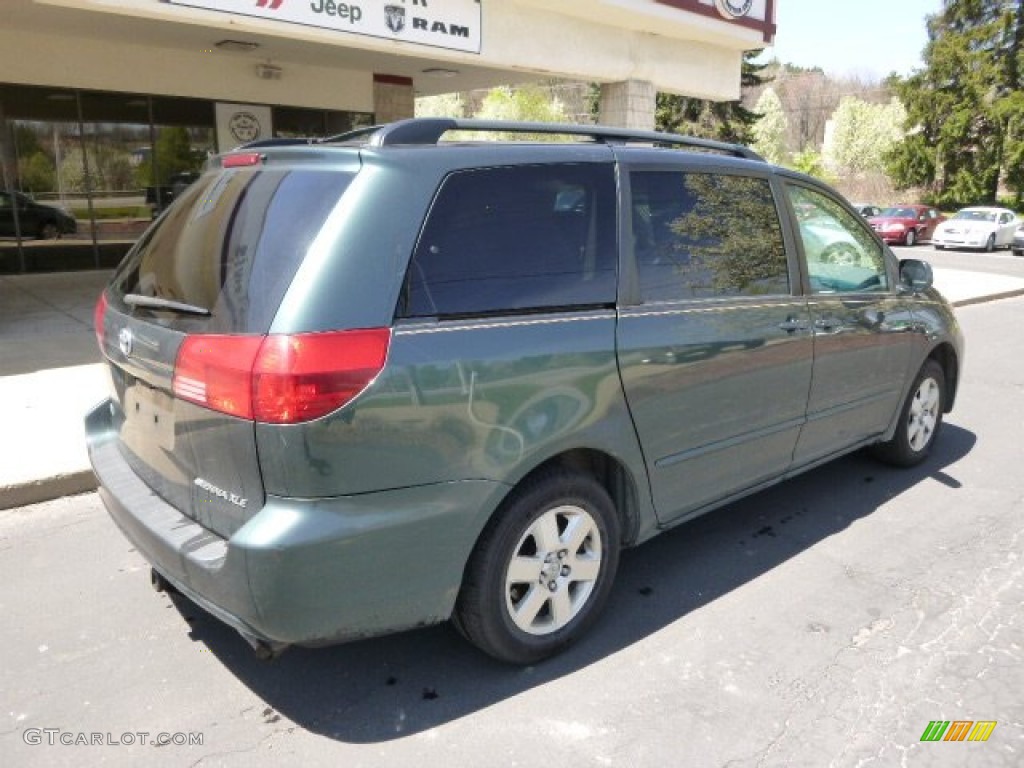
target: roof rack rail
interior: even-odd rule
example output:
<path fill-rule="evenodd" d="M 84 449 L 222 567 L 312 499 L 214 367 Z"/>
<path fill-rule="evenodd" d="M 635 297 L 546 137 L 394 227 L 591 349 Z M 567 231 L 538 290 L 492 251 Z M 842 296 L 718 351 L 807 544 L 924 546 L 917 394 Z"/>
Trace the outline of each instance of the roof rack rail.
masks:
<path fill-rule="evenodd" d="M 470 119 L 438 118 L 413 118 L 361 129 L 320 140 L 323 143 L 349 143 L 362 140 L 370 146 L 409 145 L 423 145 L 436 144 L 446 132 L 457 130 L 488 132 L 523 133 L 578 136 L 589 138 L 597 142 L 620 145 L 630 142 L 689 147 L 715 151 L 747 159 L 765 162 L 759 154 L 742 145 L 682 135 L 595 125 L 584 125 L 553 123 L 497 121 Z"/>

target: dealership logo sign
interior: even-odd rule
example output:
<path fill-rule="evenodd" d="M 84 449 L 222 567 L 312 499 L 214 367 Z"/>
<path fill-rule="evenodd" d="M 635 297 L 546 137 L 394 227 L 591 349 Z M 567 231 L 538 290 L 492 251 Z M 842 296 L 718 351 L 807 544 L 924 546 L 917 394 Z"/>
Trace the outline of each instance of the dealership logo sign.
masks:
<path fill-rule="evenodd" d="M 481 52 L 482 0 L 367 0 L 165 0 L 169 4 L 255 17 L 332 31 L 336 33 L 374 37 L 477 54 Z"/>
<path fill-rule="evenodd" d="M 388 5 L 384 7 L 386 16 L 386 23 L 388 28 L 396 35 L 402 32 L 405 26 L 405 10 L 404 6 Z"/>
<path fill-rule="evenodd" d="M 233 138 L 241 143 L 247 143 L 258 139 L 261 133 L 261 128 L 258 118 L 250 112 L 237 112 L 230 117 L 228 123 L 228 128 Z"/>
<path fill-rule="evenodd" d="M 715 0 L 715 5 L 721 15 L 728 19 L 734 19 L 744 17 L 750 13 L 753 4 L 753 0 Z"/>

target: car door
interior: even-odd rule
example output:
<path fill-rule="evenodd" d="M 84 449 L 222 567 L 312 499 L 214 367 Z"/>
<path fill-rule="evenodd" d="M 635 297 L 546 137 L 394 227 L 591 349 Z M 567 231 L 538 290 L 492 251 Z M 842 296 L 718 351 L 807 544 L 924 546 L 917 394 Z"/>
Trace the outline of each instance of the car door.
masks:
<path fill-rule="evenodd" d="M 799 278 L 796 265 L 788 260 L 784 235 L 769 178 L 656 166 L 629 168 L 623 251 L 626 256 L 618 329 L 618 357 L 625 394 L 643 450 L 658 518 L 665 523 L 696 512 L 722 498 L 777 477 L 788 469 L 804 415 L 811 374 L 812 350 L 806 300 L 793 292 Z"/>
<path fill-rule="evenodd" d="M 1007 211 L 1000 214 L 998 221 L 998 233 L 996 241 L 997 246 L 1007 246 L 1011 244 L 1019 222 L 1016 216 L 1012 213 Z"/>
<path fill-rule="evenodd" d="M 934 208 L 929 208 L 926 212 L 926 224 L 924 229 L 921 234 L 922 239 L 931 239 L 938 224 L 942 222 L 944 218 L 940 212 Z"/>
<path fill-rule="evenodd" d="M 814 370 L 807 408 L 807 419 L 796 448 L 793 464 L 800 466 L 819 460 L 876 437 L 886 430 L 899 407 L 911 360 L 915 326 L 909 305 L 895 290 L 896 270 L 895 260 L 864 224 L 829 192 L 789 180 L 785 184 L 800 242 L 813 335 Z"/>

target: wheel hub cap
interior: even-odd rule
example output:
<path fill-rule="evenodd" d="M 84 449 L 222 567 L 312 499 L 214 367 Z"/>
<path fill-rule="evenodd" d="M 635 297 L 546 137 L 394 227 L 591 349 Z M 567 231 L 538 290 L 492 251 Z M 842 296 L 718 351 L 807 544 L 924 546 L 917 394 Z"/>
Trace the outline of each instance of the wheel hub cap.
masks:
<path fill-rule="evenodd" d="M 505 585 L 507 610 L 511 619 L 520 630 L 532 635 L 545 635 L 560 630 L 576 617 L 590 598 L 600 572 L 602 555 L 600 533 L 595 521 L 584 509 L 574 506 L 562 506 L 547 511 L 533 522 L 520 540 L 508 566 Z"/>

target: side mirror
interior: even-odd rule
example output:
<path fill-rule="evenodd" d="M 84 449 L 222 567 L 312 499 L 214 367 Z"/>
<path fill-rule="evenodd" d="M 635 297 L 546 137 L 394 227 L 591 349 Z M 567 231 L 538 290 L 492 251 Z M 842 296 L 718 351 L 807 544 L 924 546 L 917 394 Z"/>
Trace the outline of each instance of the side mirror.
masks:
<path fill-rule="evenodd" d="M 906 292 L 917 294 L 929 289 L 933 284 L 934 280 L 932 268 L 928 262 L 917 259 L 904 259 L 899 262 L 899 273 L 901 289 Z"/>

